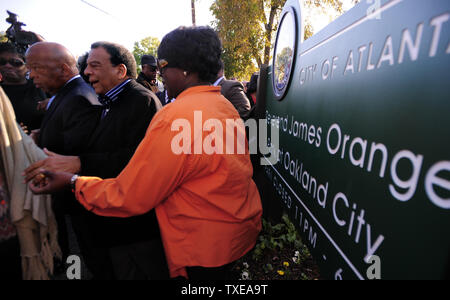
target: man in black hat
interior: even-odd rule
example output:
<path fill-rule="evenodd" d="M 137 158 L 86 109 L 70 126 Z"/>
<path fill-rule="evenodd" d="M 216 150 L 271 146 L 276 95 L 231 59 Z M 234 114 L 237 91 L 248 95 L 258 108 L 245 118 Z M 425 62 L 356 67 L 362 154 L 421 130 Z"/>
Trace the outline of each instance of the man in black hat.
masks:
<path fill-rule="evenodd" d="M 137 82 L 141 84 L 148 89 L 155 93 L 155 94 L 159 92 L 157 78 L 156 80 L 157 70 L 157 63 L 155 57 L 150 55 L 143 55 L 141 59 L 142 72 L 138 75 Z"/>

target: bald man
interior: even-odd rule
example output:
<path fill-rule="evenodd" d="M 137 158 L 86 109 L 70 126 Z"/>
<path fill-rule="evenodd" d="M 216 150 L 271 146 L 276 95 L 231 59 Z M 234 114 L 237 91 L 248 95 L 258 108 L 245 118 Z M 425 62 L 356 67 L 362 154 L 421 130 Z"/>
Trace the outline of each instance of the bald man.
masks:
<path fill-rule="evenodd" d="M 47 112 L 41 126 L 38 145 L 51 151 L 67 155 L 77 155 L 81 153 L 86 141 L 90 136 L 96 126 L 99 116 L 99 108 L 93 105 L 99 104 L 94 90 L 82 80 L 78 72 L 76 58 L 63 46 L 57 43 L 39 42 L 30 47 L 26 53 L 26 60 L 30 75 L 36 86 L 53 96 L 47 107 Z"/>
<path fill-rule="evenodd" d="M 50 151 L 65 155 L 80 155 L 85 151 L 86 143 L 91 136 L 100 118 L 101 112 L 101 107 L 94 104 L 99 104 L 96 94 L 92 87 L 83 80 L 78 73 L 75 57 L 63 46 L 57 43 L 41 42 L 33 45 L 26 51 L 26 64 L 30 72 L 30 77 L 34 82 L 36 86 L 53 96 L 50 100 L 47 108 L 47 112 L 42 123 L 37 143 L 39 147 L 46 148 Z M 54 207 L 59 229 L 60 243 L 64 256 L 70 255 L 69 251 L 65 218 L 66 214 L 74 215 L 74 211 L 83 209 L 73 200 L 73 196 L 69 192 L 65 194 L 54 195 Z"/>

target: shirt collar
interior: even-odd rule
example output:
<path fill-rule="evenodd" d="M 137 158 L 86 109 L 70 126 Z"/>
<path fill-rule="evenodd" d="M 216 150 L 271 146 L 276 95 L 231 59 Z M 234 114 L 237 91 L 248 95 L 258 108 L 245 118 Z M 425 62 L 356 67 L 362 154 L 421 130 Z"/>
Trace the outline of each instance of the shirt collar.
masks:
<path fill-rule="evenodd" d="M 55 95 L 50 98 L 46 107 L 46 111 L 47 110 L 51 107 L 50 106 L 55 98 L 57 96 Z"/>
<path fill-rule="evenodd" d="M 66 82 L 65 87 L 67 85 L 74 80 L 78 78 L 82 78 L 81 77 L 79 74 L 74 76 Z"/>
<path fill-rule="evenodd" d="M 225 79 L 225 76 L 223 76 L 218 79 L 216 81 L 213 85 L 214 86 L 218 86 L 219 85 L 221 81 Z"/>
<path fill-rule="evenodd" d="M 126 86 L 132 79 L 128 79 L 123 82 L 119 84 L 113 88 L 105 94 L 105 97 L 107 97 L 112 100 L 110 101 L 115 101 L 118 97 L 120 93 L 124 90 Z"/>
<path fill-rule="evenodd" d="M 52 96 L 48 102 L 46 109 L 47 111 L 50 107 L 50 106 L 58 93 L 56 93 L 56 94 Z M 78 78 L 82 78 L 81 77 L 80 75 L 76 75 L 74 76 L 65 83 L 64 87 L 68 85 L 69 83 Z"/>

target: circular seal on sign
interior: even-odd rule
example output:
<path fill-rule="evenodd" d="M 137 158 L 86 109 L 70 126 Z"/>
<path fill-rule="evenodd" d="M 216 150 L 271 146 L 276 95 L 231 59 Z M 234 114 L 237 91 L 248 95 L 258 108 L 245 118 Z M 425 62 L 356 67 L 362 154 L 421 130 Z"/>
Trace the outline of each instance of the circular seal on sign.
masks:
<path fill-rule="evenodd" d="M 274 49 L 273 62 L 272 83 L 274 94 L 276 99 L 281 101 L 284 97 L 288 89 L 294 68 L 297 48 L 297 34 L 298 30 L 297 25 L 297 20 L 295 10 L 291 7 L 285 7 L 282 13 L 280 24 L 278 29 L 276 41 Z"/>

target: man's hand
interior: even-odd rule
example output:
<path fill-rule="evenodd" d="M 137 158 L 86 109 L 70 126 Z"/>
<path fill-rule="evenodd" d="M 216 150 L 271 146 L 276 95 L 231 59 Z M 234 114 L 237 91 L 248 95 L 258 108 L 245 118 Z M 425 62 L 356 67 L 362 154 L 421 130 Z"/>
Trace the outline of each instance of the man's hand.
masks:
<path fill-rule="evenodd" d="M 47 98 L 47 99 L 38 102 L 37 109 L 39 111 L 45 111 L 47 110 L 47 106 L 50 99 L 51 98 Z"/>
<path fill-rule="evenodd" d="M 32 130 L 30 136 L 35 143 L 36 144 L 38 144 L 39 137 L 40 133 L 40 129 L 34 129 L 36 130 Z"/>
<path fill-rule="evenodd" d="M 44 151 L 49 157 L 45 159 L 35 163 L 26 169 L 22 175 L 25 177 L 25 181 L 28 182 L 34 179 L 36 186 L 43 178 L 37 175 L 41 174 L 41 169 L 53 172 L 61 172 L 78 173 L 81 169 L 81 163 L 79 157 L 75 156 L 66 156 L 60 155 L 44 149 Z"/>
<path fill-rule="evenodd" d="M 38 183 L 34 181 L 30 182 L 29 185 L 30 190 L 35 194 L 51 194 L 62 191 L 66 189 L 70 188 L 71 179 L 74 174 L 63 172 L 58 172 L 54 173 L 43 169 L 38 169 L 39 172 L 45 179 Z"/>
<path fill-rule="evenodd" d="M 29 135 L 30 133 L 30 131 L 29 131 L 27 126 L 22 123 L 19 124 L 22 129 L 23 130 L 25 134 Z"/>

